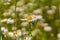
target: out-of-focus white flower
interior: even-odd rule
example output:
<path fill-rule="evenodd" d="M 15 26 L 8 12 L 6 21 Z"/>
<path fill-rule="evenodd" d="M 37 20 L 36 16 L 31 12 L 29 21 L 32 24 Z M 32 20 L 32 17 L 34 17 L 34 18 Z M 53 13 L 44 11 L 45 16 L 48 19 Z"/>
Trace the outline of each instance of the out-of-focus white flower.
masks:
<path fill-rule="evenodd" d="M 1 31 L 4 31 L 1 33 L 5 35 L 5 38 L 7 34 L 8 36 L 8 29 L 4 28 L 6 27 L 1 27 Z"/>
<path fill-rule="evenodd" d="M 14 37 L 14 34 L 11 32 L 10 32 L 7 34 L 11 37 Z"/>
<path fill-rule="evenodd" d="M 48 26 L 48 24 L 47 23 L 39 22 L 38 25 L 42 27 Z"/>
<path fill-rule="evenodd" d="M 12 13 L 8 12 L 5 12 L 4 11 L 3 16 L 8 16 Z"/>
<path fill-rule="evenodd" d="M 25 10 L 21 7 L 17 7 L 16 10 L 16 11 L 23 12 Z"/>
<path fill-rule="evenodd" d="M 50 14 L 54 14 L 55 12 L 55 10 L 54 10 L 50 9 L 52 10 L 47 10 L 47 13 Z"/>
<path fill-rule="evenodd" d="M 18 1 L 17 4 L 17 6 L 23 6 L 24 5 L 24 1 Z"/>
<path fill-rule="evenodd" d="M 17 30 L 17 36 L 22 36 L 22 34 L 21 30 Z"/>
<path fill-rule="evenodd" d="M 10 2 L 5 2 L 4 5 L 10 5 Z"/>
<path fill-rule="evenodd" d="M 7 0 L 10 1 L 12 0 Z"/>
<path fill-rule="evenodd" d="M 57 38 L 60 38 L 60 33 L 58 33 L 57 36 Z"/>
<path fill-rule="evenodd" d="M 10 18 L 8 19 L 4 19 L 0 21 L 2 22 L 13 23 L 14 23 L 14 20 Z"/>
<path fill-rule="evenodd" d="M 1 31 L 4 31 L 5 29 L 5 27 L 1 27 Z"/>
<path fill-rule="evenodd" d="M 41 15 L 37 15 L 36 18 L 38 19 L 42 19 L 42 16 Z"/>
<path fill-rule="evenodd" d="M 19 19 L 23 21 L 24 21 L 28 20 L 26 18 L 24 19 Z"/>
<path fill-rule="evenodd" d="M 48 32 L 52 30 L 53 29 L 49 26 L 45 26 L 47 27 L 44 27 L 44 31 L 47 31 Z"/>
<path fill-rule="evenodd" d="M 14 23 L 14 20 L 10 18 L 9 19 L 5 19 L 1 20 L 1 22 L 12 23 Z"/>
<path fill-rule="evenodd" d="M 28 36 L 24 39 L 27 40 L 31 40 L 33 38 L 29 36 Z"/>
<path fill-rule="evenodd" d="M 53 5 L 50 7 L 54 10 L 58 8 L 57 7 Z"/>
<path fill-rule="evenodd" d="M 33 13 L 36 14 L 42 14 L 42 9 L 36 9 L 38 10 L 34 10 Z"/>
<path fill-rule="evenodd" d="M 1 21 L 1 22 L 5 22 L 9 19 L 4 19 L 2 20 Z"/>
<path fill-rule="evenodd" d="M 4 32 L 8 32 L 8 29 L 4 29 Z"/>
<path fill-rule="evenodd" d="M 8 29 L 5 28 L 2 34 L 7 35 L 8 35 Z"/>
<path fill-rule="evenodd" d="M 14 23 L 14 19 L 9 18 L 7 21 L 7 23 Z"/>
<path fill-rule="evenodd" d="M 22 21 L 21 26 L 28 26 L 29 23 L 27 22 L 23 22 Z"/>
<path fill-rule="evenodd" d="M 6 1 L 10 2 L 12 0 L 3 0 Z"/>

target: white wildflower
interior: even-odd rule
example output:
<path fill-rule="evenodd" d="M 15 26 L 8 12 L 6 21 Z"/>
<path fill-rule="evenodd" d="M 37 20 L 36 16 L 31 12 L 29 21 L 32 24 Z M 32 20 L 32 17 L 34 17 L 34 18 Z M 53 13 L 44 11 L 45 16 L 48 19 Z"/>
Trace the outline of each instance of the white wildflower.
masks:
<path fill-rule="evenodd" d="M 33 13 L 36 14 L 41 14 L 42 13 L 42 9 L 36 9 L 38 10 L 34 10 Z"/>
<path fill-rule="evenodd" d="M 17 36 L 22 36 L 22 34 L 21 30 L 17 30 Z"/>
<path fill-rule="evenodd" d="M 3 16 L 8 16 L 12 13 L 8 12 L 5 12 L 4 11 Z"/>
<path fill-rule="evenodd" d="M 4 5 L 10 5 L 10 2 L 5 2 Z"/>
<path fill-rule="evenodd" d="M 21 12 L 25 10 L 21 7 L 17 7 L 16 10 L 17 11 Z"/>
<path fill-rule="evenodd" d="M 7 34 L 11 37 L 14 37 L 14 34 L 11 32 L 10 32 Z"/>
<path fill-rule="evenodd" d="M 1 21 L 1 22 L 5 22 L 9 19 L 4 19 L 2 20 Z"/>
<path fill-rule="evenodd" d="M 48 32 L 52 30 L 53 29 L 49 26 L 45 26 L 47 27 L 44 27 L 44 31 L 48 31 Z"/>
<path fill-rule="evenodd" d="M 27 36 L 25 40 L 31 40 L 33 38 L 28 36 Z"/>
<path fill-rule="evenodd" d="M 10 2 L 12 0 L 3 0 L 6 1 Z"/>
<path fill-rule="evenodd" d="M 17 1 L 17 6 L 23 6 L 24 5 L 24 1 L 19 1 L 18 3 Z"/>
<path fill-rule="evenodd" d="M 58 33 L 57 36 L 57 38 L 60 38 L 60 33 Z"/>
<path fill-rule="evenodd" d="M 14 23 L 14 19 L 9 18 L 7 21 L 7 23 Z"/>
<path fill-rule="evenodd" d="M 1 27 L 1 31 L 4 31 L 5 29 L 5 27 Z"/>

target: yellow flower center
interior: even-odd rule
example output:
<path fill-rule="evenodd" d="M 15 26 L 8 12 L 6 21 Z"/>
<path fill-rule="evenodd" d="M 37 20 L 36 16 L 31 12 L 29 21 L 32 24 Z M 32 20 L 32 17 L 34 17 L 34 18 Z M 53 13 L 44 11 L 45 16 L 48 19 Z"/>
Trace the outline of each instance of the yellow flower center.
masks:
<path fill-rule="evenodd" d="M 17 31 L 13 31 L 13 34 L 16 35 L 17 33 Z"/>
<path fill-rule="evenodd" d="M 27 16 L 27 20 L 32 20 L 32 17 L 31 16 Z"/>

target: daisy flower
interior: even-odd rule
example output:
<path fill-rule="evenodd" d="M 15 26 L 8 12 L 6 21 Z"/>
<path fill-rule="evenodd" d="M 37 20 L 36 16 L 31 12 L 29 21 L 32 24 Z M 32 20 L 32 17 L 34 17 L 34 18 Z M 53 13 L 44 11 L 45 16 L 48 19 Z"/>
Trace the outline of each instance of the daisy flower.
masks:
<path fill-rule="evenodd" d="M 4 11 L 3 16 L 8 16 L 12 13 L 8 12 L 5 12 Z"/>
<path fill-rule="evenodd" d="M 45 26 L 44 28 L 45 29 L 43 30 L 48 32 L 52 30 L 53 29 L 49 26 Z"/>
<path fill-rule="evenodd" d="M 14 36 L 13 32 L 9 32 L 8 34 L 10 37 L 14 37 Z"/>
<path fill-rule="evenodd" d="M 37 9 L 32 12 L 37 15 L 42 14 L 42 9 Z"/>
<path fill-rule="evenodd" d="M 12 0 L 3 0 L 6 1 L 10 2 Z"/>
<path fill-rule="evenodd" d="M 1 27 L 1 31 L 4 31 L 5 29 L 5 27 Z"/>
<path fill-rule="evenodd" d="M 28 36 L 23 40 L 31 40 L 33 38 L 29 36 Z"/>
<path fill-rule="evenodd" d="M 42 16 L 40 15 L 29 15 L 25 18 L 20 20 L 24 21 L 28 21 L 29 22 L 34 21 L 38 19 L 42 19 Z"/>
<path fill-rule="evenodd" d="M 21 30 L 15 30 L 14 32 L 13 30 L 13 34 L 17 37 L 22 36 L 22 34 Z"/>
<path fill-rule="evenodd" d="M 8 2 L 5 2 L 4 5 L 10 5 L 12 3 Z"/>
<path fill-rule="evenodd" d="M 57 38 L 60 38 L 60 33 L 58 33 L 57 36 Z"/>
<path fill-rule="evenodd" d="M 2 22 L 6 22 L 7 24 L 12 23 L 14 23 L 14 19 L 8 18 L 10 19 L 4 19 L 0 21 Z"/>

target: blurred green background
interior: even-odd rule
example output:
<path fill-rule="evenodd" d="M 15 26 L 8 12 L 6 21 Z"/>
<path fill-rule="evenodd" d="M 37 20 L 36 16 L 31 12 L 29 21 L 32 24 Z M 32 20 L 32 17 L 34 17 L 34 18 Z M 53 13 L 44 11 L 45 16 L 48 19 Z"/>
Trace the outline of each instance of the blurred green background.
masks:
<path fill-rule="evenodd" d="M 58 39 L 57 35 L 60 33 L 60 0 L 12 0 L 8 1 L 10 0 L 4 1 L 6 0 L 0 0 L 0 20 L 7 18 L 7 19 L 10 18 L 14 19 L 14 23 L 10 24 L 4 23 L 6 22 L 0 23 L 0 28 L 3 26 L 5 27 L 10 31 L 12 31 L 11 27 L 12 28 L 14 26 L 18 29 L 16 30 L 20 29 L 21 31 L 23 27 L 24 28 L 30 33 L 27 34 L 32 36 L 32 39 L 30 40 L 60 40 L 60 34 Z M 42 15 L 42 16 L 45 21 L 41 20 L 34 21 L 34 24 L 31 25 L 30 23 L 27 27 L 21 26 L 22 21 L 19 19 L 23 18 L 24 13 L 25 14 L 27 14 L 31 15 L 29 14 L 34 15 L 32 14 L 36 15 L 32 12 L 37 9 L 42 9 L 42 14 L 38 14 L 38 15 Z M 43 23 L 47 23 L 48 25 L 52 27 L 52 30 L 49 32 L 44 31 L 44 28 L 37 25 L 39 21 L 43 21 Z M 19 40 L 21 39 L 13 39 L 9 37 L 4 37 L 4 34 L 3 36 L 2 31 L 0 31 L 0 39 L 2 36 L 2 40 Z M 39 33 L 38 33 L 34 36 L 31 35 L 32 30 L 34 30 L 35 29 L 39 29 L 40 30 Z M 17 11 L 16 10 L 17 7 L 20 7 L 24 9 L 25 10 L 21 12 Z M 54 10 L 54 13 L 50 14 L 49 13 L 51 12 L 47 13 L 48 10 Z M 8 14 L 5 15 L 7 16 L 2 15 L 4 14 L 4 12 L 10 13 L 9 12 L 12 14 L 8 16 L 7 17 Z M 25 38 L 25 35 L 24 35 L 20 37 L 18 37 L 23 39 L 20 40 L 24 40 L 23 37 L 24 36 Z M 14 12 L 15 16 L 12 16 L 12 15 Z M 10 12 L 9 10 L 11 9 L 13 11 Z M 20 3 L 18 3 L 19 1 Z M 31 27 L 32 25 L 32 29 Z M 22 2 L 20 2 L 20 1 L 21 1 Z M 29 3 L 30 3 L 30 4 L 29 5 Z M 0 30 L 1 30 L 2 29 L 0 29 Z"/>

